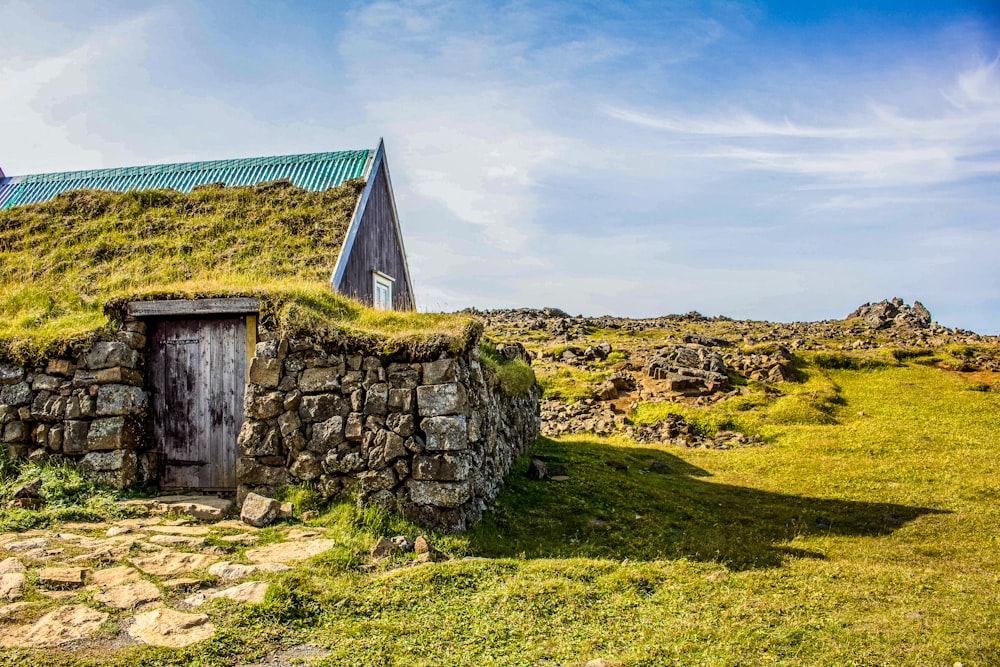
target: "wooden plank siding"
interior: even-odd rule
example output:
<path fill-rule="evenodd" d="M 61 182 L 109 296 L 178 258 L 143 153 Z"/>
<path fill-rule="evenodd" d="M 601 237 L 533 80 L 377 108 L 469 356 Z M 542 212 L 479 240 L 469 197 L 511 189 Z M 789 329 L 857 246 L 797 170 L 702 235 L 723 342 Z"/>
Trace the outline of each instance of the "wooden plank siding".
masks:
<path fill-rule="evenodd" d="M 403 252 L 397 241 L 391 201 L 383 163 L 373 177 L 372 189 L 355 237 L 339 288 L 339 292 L 353 297 L 369 305 L 373 303 L 373 271 L 378 271 L 393 278 L 393 308 L 399 310 L 413 310 L 413 299 L 409 291 L 405 276 Z"/>
<path fill-rule="evenodd" d="M 246 319 L 238 317 L 213 319 L 174 319 L 155 322 L 150 342 L 148 373 L 153 409 L 153 431 L 160 458 L 160 489 L 183 489 L 230 490 L 236 487 L 235 470 L 238 453 L 237 436 L 243 421 L 243 401 L 246 378 Z"/>

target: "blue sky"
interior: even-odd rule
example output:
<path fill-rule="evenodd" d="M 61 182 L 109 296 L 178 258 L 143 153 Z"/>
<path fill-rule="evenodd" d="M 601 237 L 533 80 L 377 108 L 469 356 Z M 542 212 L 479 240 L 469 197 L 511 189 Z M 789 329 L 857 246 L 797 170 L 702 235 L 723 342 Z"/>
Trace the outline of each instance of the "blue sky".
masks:
<path fill-rule="evenodd" d="M 368 147 L 384 136 L 419 307 L 430 310 L 555 305 L 574 313 L 643 316 L 687 312 L 787 321 L 841 318 L 860 303 L 896 296 L 921 300 L 942 324 L 997 334 L 1000 322 L 1000 2 L 472 2 L 120 2 L 0 0 L 4 44 L 0 70 L 0 165 L 8 174 Z"/>

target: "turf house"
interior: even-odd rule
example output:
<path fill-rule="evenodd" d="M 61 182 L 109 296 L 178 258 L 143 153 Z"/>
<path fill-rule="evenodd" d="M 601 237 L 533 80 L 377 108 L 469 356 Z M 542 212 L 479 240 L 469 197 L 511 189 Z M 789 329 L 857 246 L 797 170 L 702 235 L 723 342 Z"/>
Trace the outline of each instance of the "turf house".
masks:
<path fill-rule="evenodd" d="M 7 458 L 56 456 L 74 460 L 93 478 L 117 488 L 144 482 L 165 491 L 188 490 L 269 494 L 285 483 L 309 482 L 328 496 L 351 492 L 431 526 L 458 530 L 479 515 L 495 494 L 512 461 L 538 434 L 538 404 L 533 382 L 521 382 L 515 391 L 500 381 L 499 364 L 524 364 L 492 353 L 480 356 L 482 324 L 465 317 L 415 313 L 412 287 L 382 141 L 375 149 L 16 176 L 0 176 L 0 425 Z"/>

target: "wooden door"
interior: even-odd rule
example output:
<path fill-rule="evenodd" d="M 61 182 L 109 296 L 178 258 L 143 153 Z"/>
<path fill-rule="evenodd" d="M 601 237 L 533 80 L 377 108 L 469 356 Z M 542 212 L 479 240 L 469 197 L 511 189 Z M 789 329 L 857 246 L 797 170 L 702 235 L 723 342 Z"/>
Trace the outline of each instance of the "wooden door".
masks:
<path fill-rule="evenodd" d="M 148 360 L 154 419 L 153 431 L 159 453 L 159 477 L 161 489 L 193 488 L 211 490 L 226 490 L 236 488 L 235 469 L 238 452 L 237 436 L 243 421 L 243 401 L 246 378 L 246 320 L 241 317 L 212 319 L 180 319 L 159 321 L 153 329 Z"/>

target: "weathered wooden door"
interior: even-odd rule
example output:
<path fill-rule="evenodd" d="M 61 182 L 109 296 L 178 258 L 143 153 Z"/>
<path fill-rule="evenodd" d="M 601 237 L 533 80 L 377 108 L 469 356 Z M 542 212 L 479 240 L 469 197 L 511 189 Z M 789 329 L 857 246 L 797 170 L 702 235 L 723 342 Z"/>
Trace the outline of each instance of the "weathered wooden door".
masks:
<path fill-rule="evenodd" d="M 243 401 L 246 378 L 246 320 L 241 317 L 227 318 L 162 320 L 154 326 L 150 346 L 148 373 L 153 403 L 154 433 L 160 461 L 159 477 L 161 489 L 193 488 L 219 490 L 236 488 L 235 469 L 238 452 L 237 436 L 243 421 Z"/>

